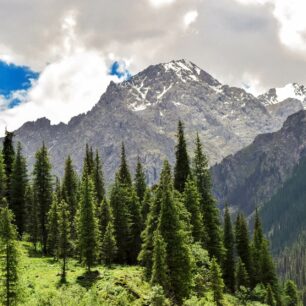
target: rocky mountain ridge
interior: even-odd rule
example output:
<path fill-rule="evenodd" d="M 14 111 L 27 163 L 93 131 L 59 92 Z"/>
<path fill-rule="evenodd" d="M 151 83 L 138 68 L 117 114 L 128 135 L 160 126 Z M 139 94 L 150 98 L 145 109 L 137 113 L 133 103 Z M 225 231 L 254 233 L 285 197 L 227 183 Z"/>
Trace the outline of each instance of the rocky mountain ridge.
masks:
<path fill-rule="evenodd" d="M 180 118 L 185 123 L 187 138 L 191 147 L 197 131 L 203 142 L 211 164 L 219 162 L 226 156 L 234 153 L 251 143 L 258 134 L 273 132 L 280 129 L 286 117 L 297 110 L 293 107 L 278 113 L 271 113 L 263 103 L 262 99 L 257 98 L 240 88 L 223 85 L 206 72 L 187 60 L 180 60 L 167 63 L 150 66 L 130 79 L 118 84 L 111 82 L 106 91 L 91 111 L 72 118 L 68 124 L 51 125 L 49 120 L 45 118 L 40 119 L 35 122 L 28 122 L 15 132 L 16 140 L 21 142 L 24 148 L 24 153 L 29 158 L 30 171 L 34 160 L 35 152 L 41 145 L 43 140 L 48 147 L 55 174 L 61 176 L 63 167 L 64 159 L 70 154 L 78 171 L 81 171 L 85 144 L 88 143 L 99 150 L 103 159 L 105 174 L 108 181 L 112 180 L 111 173 L 114 173 L 119 163 L 120 143 L 125 141 L 128 157 L 133 168 L 138 154 L 147 166 L 146 173 L 148 182 L 153 183 L 157 180 L 163 158 L 167 158 L 174 163 L 174 147 L 177 122 Z"/>

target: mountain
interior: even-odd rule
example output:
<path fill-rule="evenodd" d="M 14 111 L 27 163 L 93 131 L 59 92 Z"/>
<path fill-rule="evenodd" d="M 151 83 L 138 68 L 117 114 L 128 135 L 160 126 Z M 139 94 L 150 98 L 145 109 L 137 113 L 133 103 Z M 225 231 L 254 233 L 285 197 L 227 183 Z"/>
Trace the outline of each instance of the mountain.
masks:
<path fill-rule="evenodd" d="M 48 146 L 54 168 L 54 174 L 62 176 L 62 166 L 67 155 L 71 155 L 78 171 L 81 170 L 84 152 L 85 144 L 88 143 L 100 151 L 103 159 L 106 178 L 112 179 L 111 175 L 119 165 L 119 157 L 120 143 L 124 140 L 130 162 L 134 166 L 138 153 L 148 167 L 146 171 L 147 178 L 150 183 L 156 182 L 164 157 L 174 162 L 172 149 L 175 144 L 175 137 L 178 118 L 185 122 L 187 138 L 191 145 L 197 131 L 203 142 L 211 164 L 219 162 L 226 156 L 234 153 L 251 143 L 258 134 L 273 132 L 280 129 L 286 117 L 297 110 L 291 108 L 285 116 L 270 113 L 261 99 L 255 97 L 242 89 L 222 84 L 217 80 L 191 62 L 184 60 L 178 60 L 163 64 L 153 65 L 124 82 L 117 84 L 111 82 L 106 91 L 91 111 L 72 118 L 68 124 L 51 125 L 49 120 L 45 118 L 40 119 L 35 122 L 28 122 L 15 132 L 16 140 L 22 143 L 25 154 L 29 160 L 30 168 L 34 161 L 35 152 L 41 145 L 43 141 Z"/>
<path fill-rule="evenodd" d="M 233 210 L 242 210 L 248 215 L 252 213 L 256 206 L 260 206 L 269 201 L 272 197 L 292 175 L 295 168 L 306 155 L 306 111 L 301 111 L 290 116 L 279 131 L 257 136 L 252 144 L 233 155 L 228 156 L 220 163 L 212 167 L 213 185 L 215 195 L 221 203 L 228 203 L 232 206 Z"/>

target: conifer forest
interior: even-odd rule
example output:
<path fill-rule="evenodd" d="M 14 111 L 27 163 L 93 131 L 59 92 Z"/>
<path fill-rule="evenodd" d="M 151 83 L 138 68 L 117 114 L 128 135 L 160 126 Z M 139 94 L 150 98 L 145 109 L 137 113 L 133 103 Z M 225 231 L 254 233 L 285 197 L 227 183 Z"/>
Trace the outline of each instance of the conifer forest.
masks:
<path fill-rule="evenodd" d="M 257 210 L 251 223 L 242 212 L 231 212 L 230 203 L 221 210 L 213 195 L 211 178 L 207 159 L 199 135 L 195 134 L 194 150 L 189 150 L 184 133 L 184 123 L 178 121 L 177 140 L 173 153 L 177 159 L 173 166 L 165 159 L 157 185 L 148 186 L 141 154 L 138 158 L 136 169 L 130 169 L 124 143 L 121 144 L 121 162 L 112 182 L 106 182 L 103 173 L 103 156 L 89 144 L 84 149 L 83 169 L 81 175 L 76 172 L 71 156 L 66 156 L 63 178 L 53 176 L 47 147 L 42 143 L 41 148 L 36 152 L 33 170 L 29 171 L 22 146 L 14 141 L 14 134 L 6 131 L 0 156 L 0 305 L 26 305 L 30 306 L 59 305 L 150 305 L 154 306 L 171 305 L 256 305 L 287 306 L 302 305 L 300 294 L 295 283 L 288 278 L 280 277 L 261 223 L 260 215 Z"/>

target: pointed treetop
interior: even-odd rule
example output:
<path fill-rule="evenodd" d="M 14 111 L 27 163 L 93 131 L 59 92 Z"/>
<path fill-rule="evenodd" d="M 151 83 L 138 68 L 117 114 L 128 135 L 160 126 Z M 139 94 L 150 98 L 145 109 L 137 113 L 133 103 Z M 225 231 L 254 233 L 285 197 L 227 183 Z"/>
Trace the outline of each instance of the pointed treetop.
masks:
<path fill-rule="evenodd" d="M 121 154 L 121 162 L 118 173 L 118 177 L 120 184 L 127 186 L 131 186 L 132 185 L 132 181 L 131 177 L 127 163 L 126 158 L 125 147 L 123 142 L 122 141 Z"/>

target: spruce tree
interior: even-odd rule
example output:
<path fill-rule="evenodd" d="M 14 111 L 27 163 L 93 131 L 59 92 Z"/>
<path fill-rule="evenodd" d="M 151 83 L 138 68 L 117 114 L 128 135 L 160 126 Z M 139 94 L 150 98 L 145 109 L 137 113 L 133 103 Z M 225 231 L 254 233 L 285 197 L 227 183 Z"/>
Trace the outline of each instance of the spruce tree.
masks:
<path fill-rule="evenodd" d="M 253 259 L 254 275 L 253 273 L 254 285 L 255 285 L 262 282 L 262 251 L 264 238 L 260 220 L 259 217 L 257 209 L 256 209 L 254 226 L 253 241 L 252 247 Z"/>
<path fill-rule="evenodd" d="M 130 192 L 130 188 L 127 188 L 120 183 L 118 175 L 117 175 L 113 186 L 111 190 L 110 199 L 110 204 L 112 209 L 115 237 L 117 244 L 118 249 L 116 257 L 116 261 L 119 263 L 126 263 L 128 258 L 128 250 L 129 228 L 130 220 L 129 212 Z"/>
<path fill-rule="evenodd" d="M 5 167 L 3 159 L 3 156 L 1 152 L 0 153 L 0 207 L 1 207 L 3 203 L 2 203 L 6 195 L 6 189 L 7 191 L 6 184 L 6 176 Z"/>
<path fill-rule="evenodd" d="M 86 166 L 88 176 L 89 175 L 93 175 L 94 169 L 94 159 L 93 150 L 91 146 L 90 148 L 88 144 L 86 144 L 86 148 L 84 161 L 83 168 L 85 168 Z"/>
<path fill-rule="evenodd" d="M 30 237 L 30 240 L 33 244 L 35 252 L 36 250 L 37 252 L 37 244 L 40 239 L 39 220 L 39 215 L 37 201 L 34 194 L 33 189 L 31 185 L 28 185 L 26 191 L 26 210 L 27 214 L 25 215 L 27 216 L 26 220 L 26 230 Z"/>
<path fill-rule="evenodd" d="M 10 207 L 10 200 L 11 180 L 11 176 L 13 169 L 13 165 L 15 157 L 15 152 L 13 144 L 13 141 L 14 133 L 6 130 L 5 132 L 5 136 L 3 140 L 3 146 L 2 151 L 6 177 L 6 191 L 5 195 Z"/>
<path fill-rule="evenodd" d="M 61 259 L 62 259 L 62 265 L 61 282 L 65 283 L 66 282 L 67 260 L 71 247 L 70 232 L 71 228 L 70 219 L 70 212 L 69 207 L 63 199 L 58 206 L 58 254 Z"/>
<path fill-rule="evenodd" d="M 48 151 L 44 144 L 36 153 L 35 158 L 35 162 L 33 174 L 34 178 L 33 187 L 35 200 L 37 203 L 39 218 L 40 234 L 42 246 L 42 250 L 44 254 L 47 254 L 47 240 L 48 236 L 47 227 L 47 216 L 52 200 L 52 186 L 51 165 L 49 161 Z"/>
<path fill-rule="evenodd" d="M 203 218 L 204 229 L 207 234 L 207 240 L 204 245 L 208 251 L 211 258 L 215 257 L 219 264 L 221 264 L 223 259 L 224 249 L 222 241 L 221 228 L 219 213 L 215 200 L 212 195 L 211 188 L 211 179 L 209 170 L 208 165 L 208 161 L 203 151 L 201 142 L 198 133 L 197 135 L 196 142 L 195 155 L 193 163 L 193 173 L 201 198 L 201 210 Z"/>
<path fill-rule="evenodd" d="M 118 179 L 120 184 L 129 187 L 131 187 L 132 183 L 131 174 L 130 174 L 126 158 L 125 147 L 123 143 L 122 142 L 121 153 L 121 162 L 118 173 Z"/>
<path fill-rule="evenodd" d="M 178 123 L 177 140 L 178 142 L 176 148 L 176 162 L 174 170 L 174 185 L 175 189 L 182 193 L 184 190 L 185 184 L 190 173 L 189 159 L 187 151 L 187 147 L 185 138 L 184 133 L 184 128 L 183 124 L 180 120 Z"/>
<path fill-rule="evenodd" d="M 102 201 L 105 196 L 104 178 L 103 174 L 102 165 L 98 151 L 97 149 L 94 162 L 93 177 L 95 188 L 97 200 L 98 205 L 100 205 Z"/>
<path fill-rule="evenodd" d="M 54 256 L 55 259 L 57 256 L 58 247 L 59 231 L 59 210 L 58 206 L 59 204 L 57 196 L 57 195 L 54 191 L 52 198 L 52 203 L 50 207 L 50 209 L 48 213 L 48 227 L 47 225 L 48 233 L 48 242 L 47 240 L 48 247 L 48 251 L 50 255 Z"/>
<path fill-rule="evenodd" d="M 219 306 L 223 305 L 222 300 L 223 302 L 224 283 L 222 278 L 222 274 L 221 269 L 217 262 L 215 258 L 213 258 L 211 263 L 209 279 L 210 279 L 210 287 L 213 293 L 214 300 L 217 305 Z"/>
<path fill-rule="evenodd" d="M 84 169 L 82 182 L 80 191 L 80 195 L 79 210 L 77 216 L 77 223 L 78 243 L 79 249 L 83 262 L 87 268 L 87 271 L 90 272 L 91 267 L 94 265 L 98 256 L 99 246 L 99 238 L 98 221 L 96 217 L 96 207 L 94 185 L 90 175 L 89 175 L 87 170 L 87 166 L 85 165 Z"/>
<path fill-rule="evenodd" d="M 296 285 L 293 281 L 289 280 L 288 280 L 285 285 L 285 296 L 286 306 L 295 306 L 299 305 L 298 291 Z"/>
<path fill-rule="evenodd" d="M 70 155 L 66 158 L 65 164 L 65 168 L 64 175 L 62 183 L 62 195 L 63 199 L 67 204 L 69 208 L 70 221 L 71 227 L 71 231 L 72 237 L 70 238 L 75 238 L 74 231 L 75 233 L 75 214 L 76 216 L 78 197 L 77 198 L 78 190 L 78 178 L 73 165 Z"/>
<path fill-rule="evenodd" d="M 141 203 L 143 202 L 147 186 L 146 183 L 146 179 L 142 164 L 139 155 L 137 159 L 137 163 L 134 181 L 136 192 L 140 202 Z"/>
<path fill-rule="evenodd" d="M 151 281 L 153 285 L 159 284 L 166 292 L 169 288 L 169 272 L 167 264 L 167 258 L 166 245 L 164 240 L 158 230 L 156 230 L 154 234 L 154 238 L 153 259 L 152 257 L 153 263 Z"/>
<path fill-rule="evenodd" d="M 114 229 L 113 225 L 112 220 L 110 220 L 107 225 L 104 233 L 101 245 L 101 258 L 105 265 L 110 266 L 114 261 L 116 255 L 117 249 L 116 241 L 114 233 Z"/>
<path fill-rule="evenodd" d="M 266 285 L 269 284 L 271 285 L 273 289 L 276 289 L 277 285 L 277 278 L 274 264 L 273 259 L 270 253 L 268 240 L 264 239 L 262 243 L 261 254 L 261 272 L 262 270 L 261 282 Z"/>
<path fill-rule="evenodd" d="M 152 197 L 151 192 L 149 188 L 147 188 L 145 192 L 143 200 L 141 204 L 141 214 L 143 222 L 143 228 L 145 227 L 147 218 L 148 215 L 152 204 Z"/>
<path fill-rule="evenodd" d="M 235 286 L 236 282 L 235 277 L 235 248 L 234 250 L 235 244 L 235 240 L 232 225 L 231 219 L 228 207 L 226 206 L 225 210 L 224 219 L 223 241 L 225 249 L 225 253 L 223 265 L 223 276 L 226 287 L 229 291 L 229 292 L 234 293 L 235 291 Z"/>
<path fill-rule="evenodd" d="M 111 209 L 109 201 L 105 198 L 102 201 L 101 205 L 99 206 L 98 217 L 99 226 L 99 230 L 102 236 L 101 236 L 102 238 L 106 230 L 106 228 L 109 223 L 109 222 L 113 222 L 112 210 Z"/>
<path fill-rule="evenodd" d="M 200 203 L 201 201 L 200 196 L 195 183 L 191 178 L 190 175 L 185 183 L 185 187 L 183 195 L 183 201 L 185 206 L 187 210 L 190 214 L 190 222 L 192 229 L 192 235 L 195 242 L 204 242 L 205 238 L 204 234 L 203 221 L 203 217 L 200 210 Z"/>
<path fill-rule="evenodd" d="M 62 191 L 60 179 L 56 176 L 55 177 L 55 187 L 54 191 L 58 200 L 58 202 L 61 202 L 62 198 Z"/>
<path fill-rule="evenodd" d="M 18 265 L 18 257 L 17 236 L 17 232 L 16 227 L 13 223 L 13 213 L 8 207 L 5 199 L 4 201 L 4 207 L 0 208 L 0 258 L 1 262 L 0 266 L 2 278 L 1 280 L 2 284 L 0 287 L 2 292 L 1 292 L 0 296 L 2 300 L 1 303 L 7 306 L 13 305 L 17 305 L 18 295 L 18 282 L 19 278 Z"/>
<path fill-rule="evenodd" d="M 141 237 L 140 237 L 143 226 L 142 225 L 142 219 L 141 215 L 139 199 L 135 191 L 132 187 L 131 192 L 129 204 L 129 244 L 128 246 L 129 250 L 128 255 L 128 259 L 130 264 L 136 264 L 137 262 L 137 257 L 140 251 L 141 245 Z"/>
<path fill-rule="evenodd" d="M 237 267 L 236 272 L 237 270 L 236 277 L 236 285 L 238 290 L 240 290 L 240 287 L 243 287 L 248 288 L 250 284 L 249 279 L 249 277 L 247 271 L 245 267 L 245 265 L 241 259 L 240 257 L 238 260 Z"/>
<path fill-rule="evenodd" d="M 13 212 L 15 216 L 15 223 L 17 227 L 17 230 L 20 236 L 22 235 L 25 229 L 25 212 L 26 200 L 25 196 L 27 184 L 27 171 L 25 158 L 22 156 L 22 152 L 21 144 L 18 142 L 16 155 L 14 160 L 13 165 L 11 176 L 10 203 L 10 207 Z"/>
<path fill-rule="evenodd" d="M 168 186 L 172 180 L 171 171 L 169 163 L 164 163 L 161 173 L 160 177 L 160 181 L 155 191 L 147 218 L 145 228 L 141 235 L 142 241 L 141 251 L 138 257 L 139 262 L 145 267 L 146 276 L 151 279 L 152 267 L 153 246 L 154 242 L 154 233 L 157 228 L 160 214 L 164 186 Z"/>
<path fill-rule="evenodd" d="M 270 306 L 274 306 L 276 305 L 276 301 L 275 300 L 273 291 L 271 286 L 270 283 L 267 287 L 267 291 L 265 301 L 266 304 Z"/>
<path fill-rule="evenodd" d="M 238 255 L 241 259 L 245 266 L 247 272 L 250 279 L 250 284 L 253 284 L 252 276 L 253 276 L 252 262 L 251 253 L 251 249 L 250 245 L 248 227 L 245 219 L 243 215 L 238 213 L 235 226 L 236 246 L 237 251 Z"/>
<path fill-rule="evenodd" d="M 189 238 L 187 234 L 184 230 L 185 226 L 180 218 L 179 206 L 176 198 L 174 195 L 174 191 L 172 183 L 169 177 L 161 178 L 160 182 L 161 186 L 161 193 L 162 193 L 160 214 L 158 228 L 166 244 L 167 257 L 167 263 L 168 267 L 171 272 L 169 279 L 170 283 L 169 290 L 174 296 L 175 300 L 179 303 L 181 303 L 183 299 L 189 296 L 191 286 L 192 272 L 191 274 L 192 269 L 191 252 L 188 244 L 189 242 Z M 164 164 L 164 169 L 168 169 L 169 165 L 167 161 Z M 168 175 L 167 171 L 162 171 Z"/>

